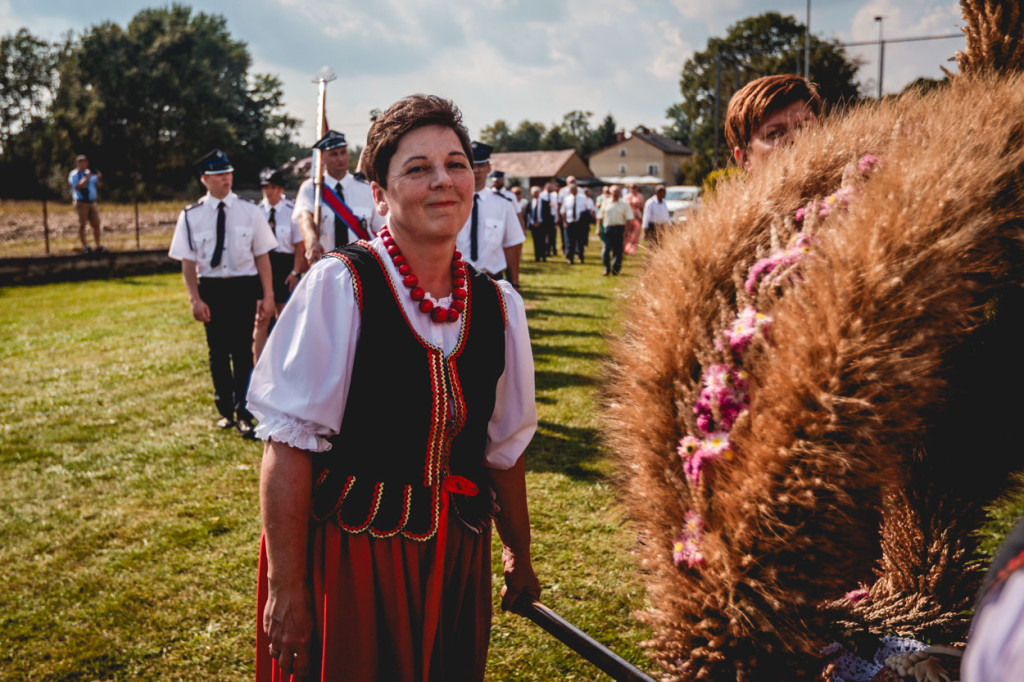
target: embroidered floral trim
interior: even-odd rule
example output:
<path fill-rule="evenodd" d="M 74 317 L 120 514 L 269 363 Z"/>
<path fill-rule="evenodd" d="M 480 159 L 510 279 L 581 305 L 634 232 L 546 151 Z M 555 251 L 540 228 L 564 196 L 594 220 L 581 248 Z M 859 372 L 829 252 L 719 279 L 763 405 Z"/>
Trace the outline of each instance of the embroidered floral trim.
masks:
<path fill-rule="evenodd" d="M 722 357 L 722 362 L 707 365 L 702 376 L 700 394 L 693 407 L 697 432 L 685 434 L 680 440 L 677 449 L 687 480 L 695 487 L 708 483 L 715 466 L 733 461 L 739 455 L 731 441 L 731 429 L 750 408 L 749 376 L 743 366 L 745 353 L 757 342 L 768 342 L 772 323 L 772 317 L 756 309 L 753 304 L 741 304 L 742 308 L 715 341 L 714 347 Z M 812 253 L 814 238 L 810 230 L 815 219 L 822 220 L 837 212 L 845 211 L 856 192 L 857 183 L 881 165 L 878 157 L 868 154 L 845 169 L 840 188 L 820 201 L 813 201 L 797 210 L 793 219 L 805 229 L 796 234 L 787 245 L 756 261 L 743 283 L 743 292 L 755 300 L 762 294 L 770 294 L 781 285 L 798 281 L 797 266 Z M 705 557 L 701 547 L 704 533 L 704 519 L 696 510 L 689 510 L 685 516 L 686 527 L 673 544 L 672 556 L 675 566 L 693 568 L 704 564 Z M 865 590 L 852 590 L 845 597 L 854 603 L 868 596 Z"/>

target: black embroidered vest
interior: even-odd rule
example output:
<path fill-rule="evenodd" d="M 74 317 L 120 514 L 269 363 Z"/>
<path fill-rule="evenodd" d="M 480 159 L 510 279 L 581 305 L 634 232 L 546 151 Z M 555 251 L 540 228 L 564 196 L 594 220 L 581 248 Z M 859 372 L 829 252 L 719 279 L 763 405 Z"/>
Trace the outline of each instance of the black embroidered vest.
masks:
<path fill-rule="evenodd" d="M 491 499 L 483 457 L 487 439 L 487 426 L 494 409 L 497 381 L 504 370 L 506 314 L 504 300 L 493 281 L 469 267 L 466 307 L 461 320 L 461 336 L 449 357 L 414 333 L 398 300 L 406 291 L 396 289 L 386 274 L 386 264 L 366 242 L 356 242 L 329 253 L 349 267 L 361 318 L 361 328 L 340 433 L 331 438 L 332 450 L 313 455 L 313 518 L 318 521 L 332 520 L 349 533 L 367 532 L 376 537 L 402 536 L 421 541 L 432 539 L 437 531 L 441 501 L 440 483 L 450 474 L 466 477 L 479 487 L 475 497 L 452 495 L 453 505 L 462 521 L 476 529 L 489 522 Z"/>

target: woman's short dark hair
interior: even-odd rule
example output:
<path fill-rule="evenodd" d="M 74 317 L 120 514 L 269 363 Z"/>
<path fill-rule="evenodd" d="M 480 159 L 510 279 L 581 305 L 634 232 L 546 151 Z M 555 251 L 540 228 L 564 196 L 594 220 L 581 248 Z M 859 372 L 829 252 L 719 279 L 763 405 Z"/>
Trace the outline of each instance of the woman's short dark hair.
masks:
<path fill-rule="evenodd" d="M 362 169 L 369 181 L 373 181 L 382 187 L 387 188 L 387 173 L 390 162 L 402 137 L 416 128 L 431 125 L 439 125 L 450 129 L 456 134 L 469 161 L 473 159 L 468 131 L 462 121 L 462 114 L 456 105 L 449 100 L 433 95 L 414 94 L 399 100 L 378 116 L 369 129 L 366 146 L 362 153 Z"/>
<path fill-rule="evenodd" d="M 805 102 L 816 117 L 821 115 L 822 102 L 816 88 L 810 81 L 792 74 L 780 74 L 760 78 L 752 81 L 736 92 L 730 100 L 726 118 L 725 133 L 730 149 L 744 149 L 749 145 L 753 133 L 769 118 L 777 112 L 796 102 Z"/>

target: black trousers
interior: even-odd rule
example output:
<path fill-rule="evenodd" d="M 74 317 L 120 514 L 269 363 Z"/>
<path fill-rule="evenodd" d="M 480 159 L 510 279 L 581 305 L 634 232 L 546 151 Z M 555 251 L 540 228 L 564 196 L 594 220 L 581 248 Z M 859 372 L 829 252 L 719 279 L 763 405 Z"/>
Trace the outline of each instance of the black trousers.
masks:
<path fill-rule="evenodd" d="M 602 258 L 605 272 L 616 275 L 620 274 L 623 258 L 624 234 L 625 225 L 605 226 L 604 245 L 602 251 Z"/>
<path fill-rule="evenodd" d="M 589 230 L 589 223 L 582 221 L 578 221 L 569 223 L 566 230 L 568 241 L 566 256 L 571 261 L 578 255 L 581 264 L 584 260 L 584 250 L 587 241 Z"/>
<path fill-rule="evenodd" d="M 529 226 L 529 228 L 533 241 L 535 257 L 535 261 L 546 261 L 548 253 L 547 234 L 546 226 L 541 223 Z"/>
<path fill-rule="evenodd" d="M 209 355 L 209 366 L 214 388 L 214 398 L 218 413 L 229 419 L 251 419 L 253 415 L 246 409 L 246 396 L 253 367 L 252 334 L 257 302 L 262 296 L 262 289 L 258 276 L 226 278 L 200 278 L 199 285 L 200 296 L 210 309 L 211 320 L 205 326 Z"/>
<path fill-rule="evenodd" d="M 554 221 L 555 220 L 548 220 L 543 223 L 546 239 L 546 243 L 548 250 L 548 255 L 554 256 L 558 254 L 557 243 L 557 237 L 558 229 Z"/>

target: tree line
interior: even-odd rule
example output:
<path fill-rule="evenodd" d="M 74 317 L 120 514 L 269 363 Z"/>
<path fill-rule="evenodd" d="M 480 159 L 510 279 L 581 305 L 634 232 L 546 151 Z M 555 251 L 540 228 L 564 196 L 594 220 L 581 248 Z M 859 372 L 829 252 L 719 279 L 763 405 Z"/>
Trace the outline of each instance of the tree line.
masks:
<path fill-rule="evenodd" d="M 564 114 L 562 121 L 549 127 L 542 123 L 524 119 L 512 129 L 505 120 L 500 119 L 481 129 L 480 140 L 493 146 L 496 152 L 575 149 L 585 160 L 592 153 L 615 142 L 617 130 L 615 118 L 610 113 L 594 128 L 590 123 L 593 113 L 588 111 L 574 110 Z"/>
<path fill-rule="evenodd" d="M 669 107 L 665 116 L 672 122 L 660 132 L 692 149 L 695 154 L 676 171 L 675 182 L 698 185 L 713 168 L 725 166 L 730 155 L 724 144 L 723 126 L 727 104 L 732 94 L 749 81 L 764 75 L 803 72 L 804 25 L 792 18 L 772 11 L 757 16 L 746 18 L 729 27 L 724 37 L 710 37 L 705 49 L 694 54 L 683 66 L 679 83 L 682 100 Z M 591 111 L 572 111 L 550 127 L 525 119 L 513 128 L 503 119 L 482 129 L 481 138 L 500 151 L 515 151 L 574 148 L 585 160 L 592 152 L 616 142 L 616 121 L 610 113 L 595 128 L 590 125 Z M 859 63 L 848 57 L 837 41 L 826 41 L 812 34 L 809 74 L 829 107 L 841 107 L 859 101 L 861 87 L 855 78 Z"/>
<path fill-rule="evenodd" d="M 149 197 L 174 196 L 196 189 L 193 162 L 211 148 L 220 147 L 228 153 L 238 174 L 253 178 L 263 166 L 278 166 L 300 150 L 291 138 L 301 122 L 284 113 L 282 85 L 277 76 L 250 72 L 252 59 L 245 43 L 231 38 L 224 18 L 176 4 L 165 8 L 141 10 L 123 27 L 107 21 L 53 44 L 34 36 L 25 27 L 0 39 L 0 177 L 6 197 L 65 196 L 66 178 L 75 154 L 87 154 L 93 168 L 103 170 L 106 196 L 125 199 L 139 192 Z"/>
<path fill-rule="evenodd" d="M 108 21 L 51 45 L 23 29 L 0 39 L 0 178 L 6 196 L 23 197 L 67 192 L 64 185 L 71 159 L 80 152 L 89 155 L 94 168 L 103 170 L 108 196 L 126 198 L 137 192 L 156 198 L 198 191 L 191 163 L 212 147 L 225 148 L 241 176 L 254 178 L 258 170 L 309 153 L 291 140 L 301 122 L 284 113 L 282 83 L 275 75 L 250 73 L 252 60 L 245 44 L 230 37 L 224 18 L 177 5 L 141 11 L 123 28 Z M 676 173 L 675 181 L 698 185 L 711 170 L 726 165 L 729 157 L 722 132 L 727 104 L 732 93 L 754 78 L 775 73 L 803 73 L 804 26 L 790 16 L 769 12 L 737 21 L 722 37 L 714 36 L 682 66 L 679 84 L 681 99 L 664 113 L 670 123 L 660 131 L 695 151 Z M 480 139 L 501 151 L 574 149 L 584 158 L 616 141 L 617 123 L 610 112 L 596 125 L 591 111 L 572 110 L 551 126 L 525 119 L 513 126 L 502 118 L 481 130 Z M 859 62 L 847 56 L 841 44 L 811 35 L 809 73 L 829 107 L 844 107 L 865 98 L 856 77 Z"/>

